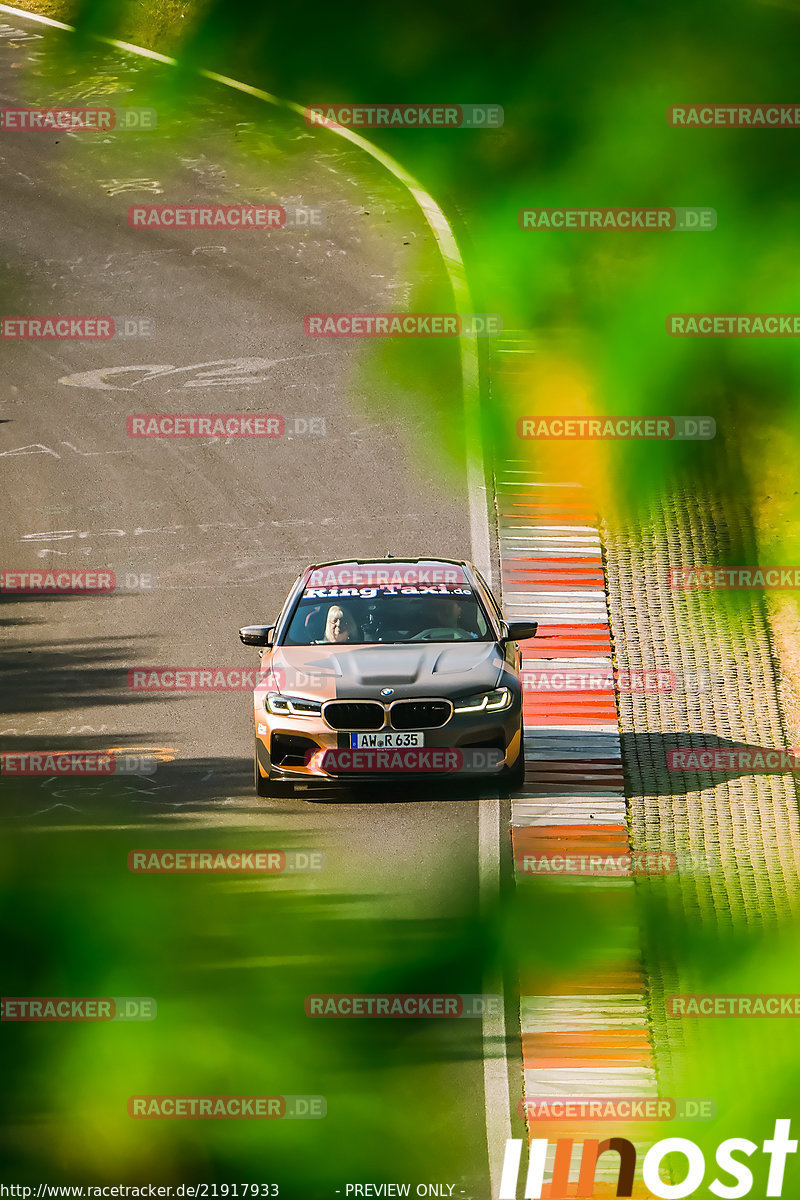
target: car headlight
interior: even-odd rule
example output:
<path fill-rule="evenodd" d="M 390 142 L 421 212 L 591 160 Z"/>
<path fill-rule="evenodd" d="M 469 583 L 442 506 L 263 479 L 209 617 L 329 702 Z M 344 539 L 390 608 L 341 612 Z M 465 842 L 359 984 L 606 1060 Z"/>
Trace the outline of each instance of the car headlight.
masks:
<path fill-rule="evenodd" d="M 283 715 L 301 717 L 310 717 L 321 716 L 321 702 L 306 699 L 300 697 L 288 696 L 275 692 L 268 692 L 264 701 L 266 710 L 275 715 Z"/>
<path fill-rule="evenodd" d="M 504 687 L 489 692 L 480 692 L 454 701 L 454 712 L 458 713 L 475 712 L 481 711 L 494 712 L 508 708 L 512 701 L 511 689 Z"/>

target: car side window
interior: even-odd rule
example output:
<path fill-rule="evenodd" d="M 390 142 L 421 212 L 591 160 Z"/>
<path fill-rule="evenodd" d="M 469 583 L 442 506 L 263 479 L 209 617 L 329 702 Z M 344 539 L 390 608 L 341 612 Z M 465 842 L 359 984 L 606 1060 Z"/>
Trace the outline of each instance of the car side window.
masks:
<path fill-rule="evenodd" d="M 495 596 L 480 572 L 476 568 L 475 575 L 482 588 L 485 597 L 488 601 L 494 615 L 499 623 L 504 620 L 503 615 Z"/>

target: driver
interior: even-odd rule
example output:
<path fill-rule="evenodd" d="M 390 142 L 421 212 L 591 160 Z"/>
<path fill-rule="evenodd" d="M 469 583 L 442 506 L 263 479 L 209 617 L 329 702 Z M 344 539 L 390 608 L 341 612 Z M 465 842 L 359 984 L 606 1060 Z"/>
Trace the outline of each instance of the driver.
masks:
<path fill-rule="evenodd" d="M 333 605 L 328 610 L 323 641 L 327 643 L 344 643 L 358 640 L 359 634 L 354 618 L 339 606 Z"/>
<path fill-rule="evenodd" d="M 475 636 L 472 632 L 465 628 L 462 622 L 462 602 L 458 597 L 448 594 L 439 597 L 435 600 L 430 602 L 426 611 L 428 625 L 422 628 L 442 628 L 451 629 L 464 638 L 471 638 Z"/>
<path fill-rule="evenodd" d="M 439 624 L 443 626 L 448 626 L 465 633 L 467 632 L 463 627 L 461 623 L 462 611 L 462 604 L 456 597 L 447 594 L 439 601 L 437 615 L 439 618 Z"/>

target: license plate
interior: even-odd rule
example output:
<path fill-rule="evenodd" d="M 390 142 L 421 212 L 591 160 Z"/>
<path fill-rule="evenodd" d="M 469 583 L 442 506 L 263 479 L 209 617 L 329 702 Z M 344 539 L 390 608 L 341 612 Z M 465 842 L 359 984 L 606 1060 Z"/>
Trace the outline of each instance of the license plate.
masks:
<path fill-rule="evenodd" d="M 424 746 L 424 732 L 375 732 L 373 733 L 350 733 L 350 749 L 400 749 Z"/>

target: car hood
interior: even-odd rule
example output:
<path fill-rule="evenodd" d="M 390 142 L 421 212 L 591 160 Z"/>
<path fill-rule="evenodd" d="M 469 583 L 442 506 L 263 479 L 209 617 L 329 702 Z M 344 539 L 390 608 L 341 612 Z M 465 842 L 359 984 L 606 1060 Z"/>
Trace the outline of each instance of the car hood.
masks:
<path fill-rule="evenodd" d="M 323 699 L 338 698 L 377 698 L 383 687 L 395 688 L 394 698 L 463 695 L 496 687 L 503 671 L 505 659 L 496 642 L 445 644 L 437 643 L 396 645 L 277 647 L 265 667 L 269 666 L 274 674 L 278 689 L 286 693 Z"/>

